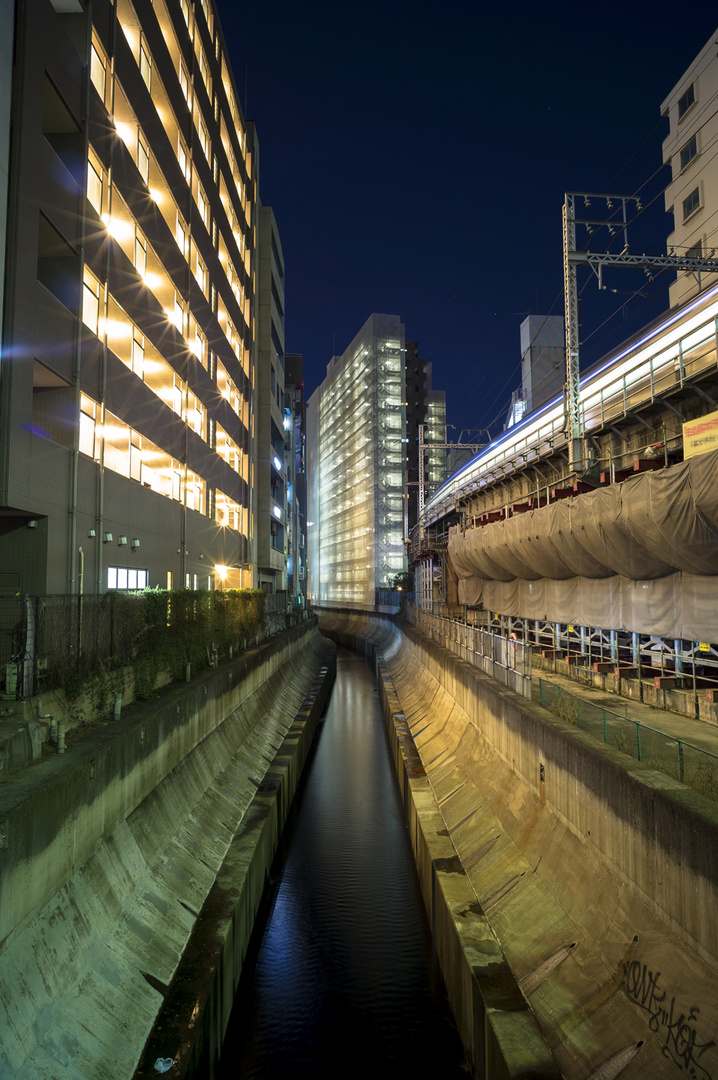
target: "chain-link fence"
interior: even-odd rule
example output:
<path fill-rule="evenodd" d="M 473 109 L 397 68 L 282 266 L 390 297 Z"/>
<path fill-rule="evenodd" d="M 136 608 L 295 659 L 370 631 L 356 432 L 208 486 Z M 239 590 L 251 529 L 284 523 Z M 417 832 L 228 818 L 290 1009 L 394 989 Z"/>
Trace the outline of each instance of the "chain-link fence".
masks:
<path fill-rule="evenodd" d="M 424 633 L 492 677 L 526 697 L 530 698 L 532 693 L 532 654 L 530 646 L 518 640 L 493 633 L 463 621 L 431 613 L 412 604 L 407 606 L 406 618 Z"/>
<path fill-rule="evenodd" d="M 591 734 L 624 753 L 681 782 L 718 802 L 718 756 L 608 709 L 596 705 L 547 680 L 539 679 L 539 703 L 561 719 Z"/>
<path fill-rule="evenodd" d="M 182 677 L 187 663 L 195 672 L 266 634 L 265 594 L 252 590 L 205 591 L 176 590 L 167 592 L 158 590 L 139 593 L 110 592 L 102 596 L 81 597 L 61 595 L 15 598 L 0 602 L 0 691 L 5 698 L 21 698 L 59 687 L 72 695 L 92 675 L 132 665 L 145 671 L 146 681 L 152 682 L 159 669 L 169 670 L 175 677 Z M 281 612 L 281 630 L 287 623 L 286 606 Z"/>

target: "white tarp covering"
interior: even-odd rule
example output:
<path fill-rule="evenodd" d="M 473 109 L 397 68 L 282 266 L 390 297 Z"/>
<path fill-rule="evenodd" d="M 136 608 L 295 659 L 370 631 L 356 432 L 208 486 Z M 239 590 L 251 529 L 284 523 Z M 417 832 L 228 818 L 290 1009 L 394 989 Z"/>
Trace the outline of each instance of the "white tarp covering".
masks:
<path fill-rule="evenodd" d="M 718 575 L 710 577 L 676 573 L 667 577 L 645 581 L 633 581 L 616 575 L 607 579 L 575 578 L 563 581 L 544 579 L 538 582 L 515 580 L 510 583 L 482 581 L 482 603 L 488 611 L 517 617 L 569 624 L 592 626 L 649 634 L 670 639 L 679 638 L 695 641 L 718 642 Z M 476 589 L 477 578 L 459 583 L 470 593 Z"/>
<path fill-rule="evenodd" d="M 480 595 L 486 608 L 501 614 L 699 640 L 718 641 L 718 450 L 655 473 L 642 473 L 628 481 L 462 533 L 458 527 L 450 529 L 449 554 L 460 580 L 460 597 L 464 603 L 478 603 Z"/>

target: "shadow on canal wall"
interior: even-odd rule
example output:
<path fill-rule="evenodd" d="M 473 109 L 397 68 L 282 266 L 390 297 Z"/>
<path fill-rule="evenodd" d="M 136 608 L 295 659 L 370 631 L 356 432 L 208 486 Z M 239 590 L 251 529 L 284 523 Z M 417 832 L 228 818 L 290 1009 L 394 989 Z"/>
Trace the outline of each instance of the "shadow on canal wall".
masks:
<path fill-rule="evenodd" d="M 320 615 L 320 631 L 340 643 L 361 650 L 375 662 L 424 898 L 454 1012 L 477 1078 L 562 1076 L 569 1080 L 689 1076 L 718 1079 L 718 807 L 712 802 L 583 733 L 503 687 L 395 618 L 323 611 Z"/>
<path fill-rule="evenodd" d="M 319 635 L 312 619 L 149 703 L 128 710 L 121 720 L 76 743 L 64 756 L 52 758 L 11 777 L 0 790 L 0 1077 L 130 1077 L 162 1007 L 172 994 L 177 1022 L 154 1032 L 147 1052 L 177 1060 L 172 1075 L 184 1075 L 193 1062 L 207 1062 L 220 1043 L 266 876 L 334 671 L 336 648 Z M 146 1074 L 156 1076 L 151 1058 Z"/>

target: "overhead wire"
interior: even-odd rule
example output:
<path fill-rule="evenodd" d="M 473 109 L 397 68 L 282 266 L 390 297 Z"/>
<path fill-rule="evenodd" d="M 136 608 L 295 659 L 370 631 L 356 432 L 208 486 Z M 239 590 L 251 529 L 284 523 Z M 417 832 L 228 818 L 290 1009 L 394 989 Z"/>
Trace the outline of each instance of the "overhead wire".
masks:
<path fill-rule="evenodd" d="M 614 215 L 618 213 L 618 206 L 608 219 L 605 225 L 614 224 L 623 229 L 633 225 L 659 199 L 663 196 L 674 179 L 672 172 L 671 176 L 647 202 L 641 204 L 640 208 L 625 223 Z M 643 295 L 647 302 L 634 313 L 634 317 L 649 303 L 653 302 L 656 297 L 646 298 L 642 288 L 628 295 L 628 299 L 618 304 L 615 310 L 608 316 L 583 339 L 584 344 L 591 339 L 613 319 L 626 309 L 627 305 L 638 296 Z M 654 135 L 664 120 L 663 116 L 639 145 L 632 152 L 607 183 L 608 188 L 636 155 Z M 664 170 L 671 167 L 671 162 L 667 161 L 660 164 L 635 190 L 629 198 L 637 198 L 654 179 Z M 520 360 L 502 387 L 494 396 L 485 413 L 492 411 L 521 367 Z M 563 295 L 563 289 L 556 297 L 537 332 L 538 335 Z M 700 133 L 718 113 L 717 108 L 696 128 L 691 137 Z M 504 406 L 486 426 L 488 430 L 507 413 Z M 718 141 L 718 134 L 705 145 L 701 147 L 701 155 L 705 155 Z M 669 268 L 662 268 L 655 275 L 651 284 L 655 283 Z M 480 376 L 478 371 L 469 382 L 467 388 L 478 382 Z M 592 278 L 588 278 L 578 293 L 582 295 Z M 542 279 L 549 266 L 541 274 Z M 546 345 L 539 356 L 543 355 Z"/>

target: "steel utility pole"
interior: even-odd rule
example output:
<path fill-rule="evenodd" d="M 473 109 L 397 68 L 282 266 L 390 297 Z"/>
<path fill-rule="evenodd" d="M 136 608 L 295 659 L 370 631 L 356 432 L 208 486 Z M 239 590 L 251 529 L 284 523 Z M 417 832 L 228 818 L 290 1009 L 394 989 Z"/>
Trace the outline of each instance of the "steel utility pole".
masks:
<path fill-rule="evenodd" d="M 445 434 L 445 443 L 437 443 L 432 441 L 424 443 L 424 425 L 420 424 L 418 428 L 419 436 L 419 472 L 418 515 L 420 519 L 424 504 L 425 469 L 424 460 L 424 448 L 439 449 L 463 449 L 477 451 L 487 447 L 487 443 L 478 444 L 448 443 L 448 430 Z"/>
<path fill-rule="evenodd" d="M 578 310 L 577 267 L 588 264 L 597 276 L 599 289 L 605 288 L 602 282 L 602 271 L 605 266 L 643 268 L 648 274 L 649 268 L 664 269 L 689 270 L 697 273 L 718 271 L 718 262 L 713 248 L 708 256 L 691 256 L 670 254 L 654 256 L 628 253 L 628 208 L 632 202 L 637 213 L 642 210 L 640 197 L 631 196 L 585 193 L 566 193 L 563 209 L 563 252 L 566 354 L 565 409 L 565 430 L 568 440 L 570 470 L 577 473 L 586 472 L 587 466 L 580 395 L 579 356 L 579 334 L 580 330 Z M 592 234 L 606 228 L 611 237 L 621 237 L 623 246 L 620 252 L 594 252 L 587 250 Z M 587 210 L 595 199 L 605 201 L 605 218 L 576 219 L 576 201 L 583 198 L 583 205 Z M 585 227 L 587 231 L 586 250 L 576 250 L 576 226 Z"/>

